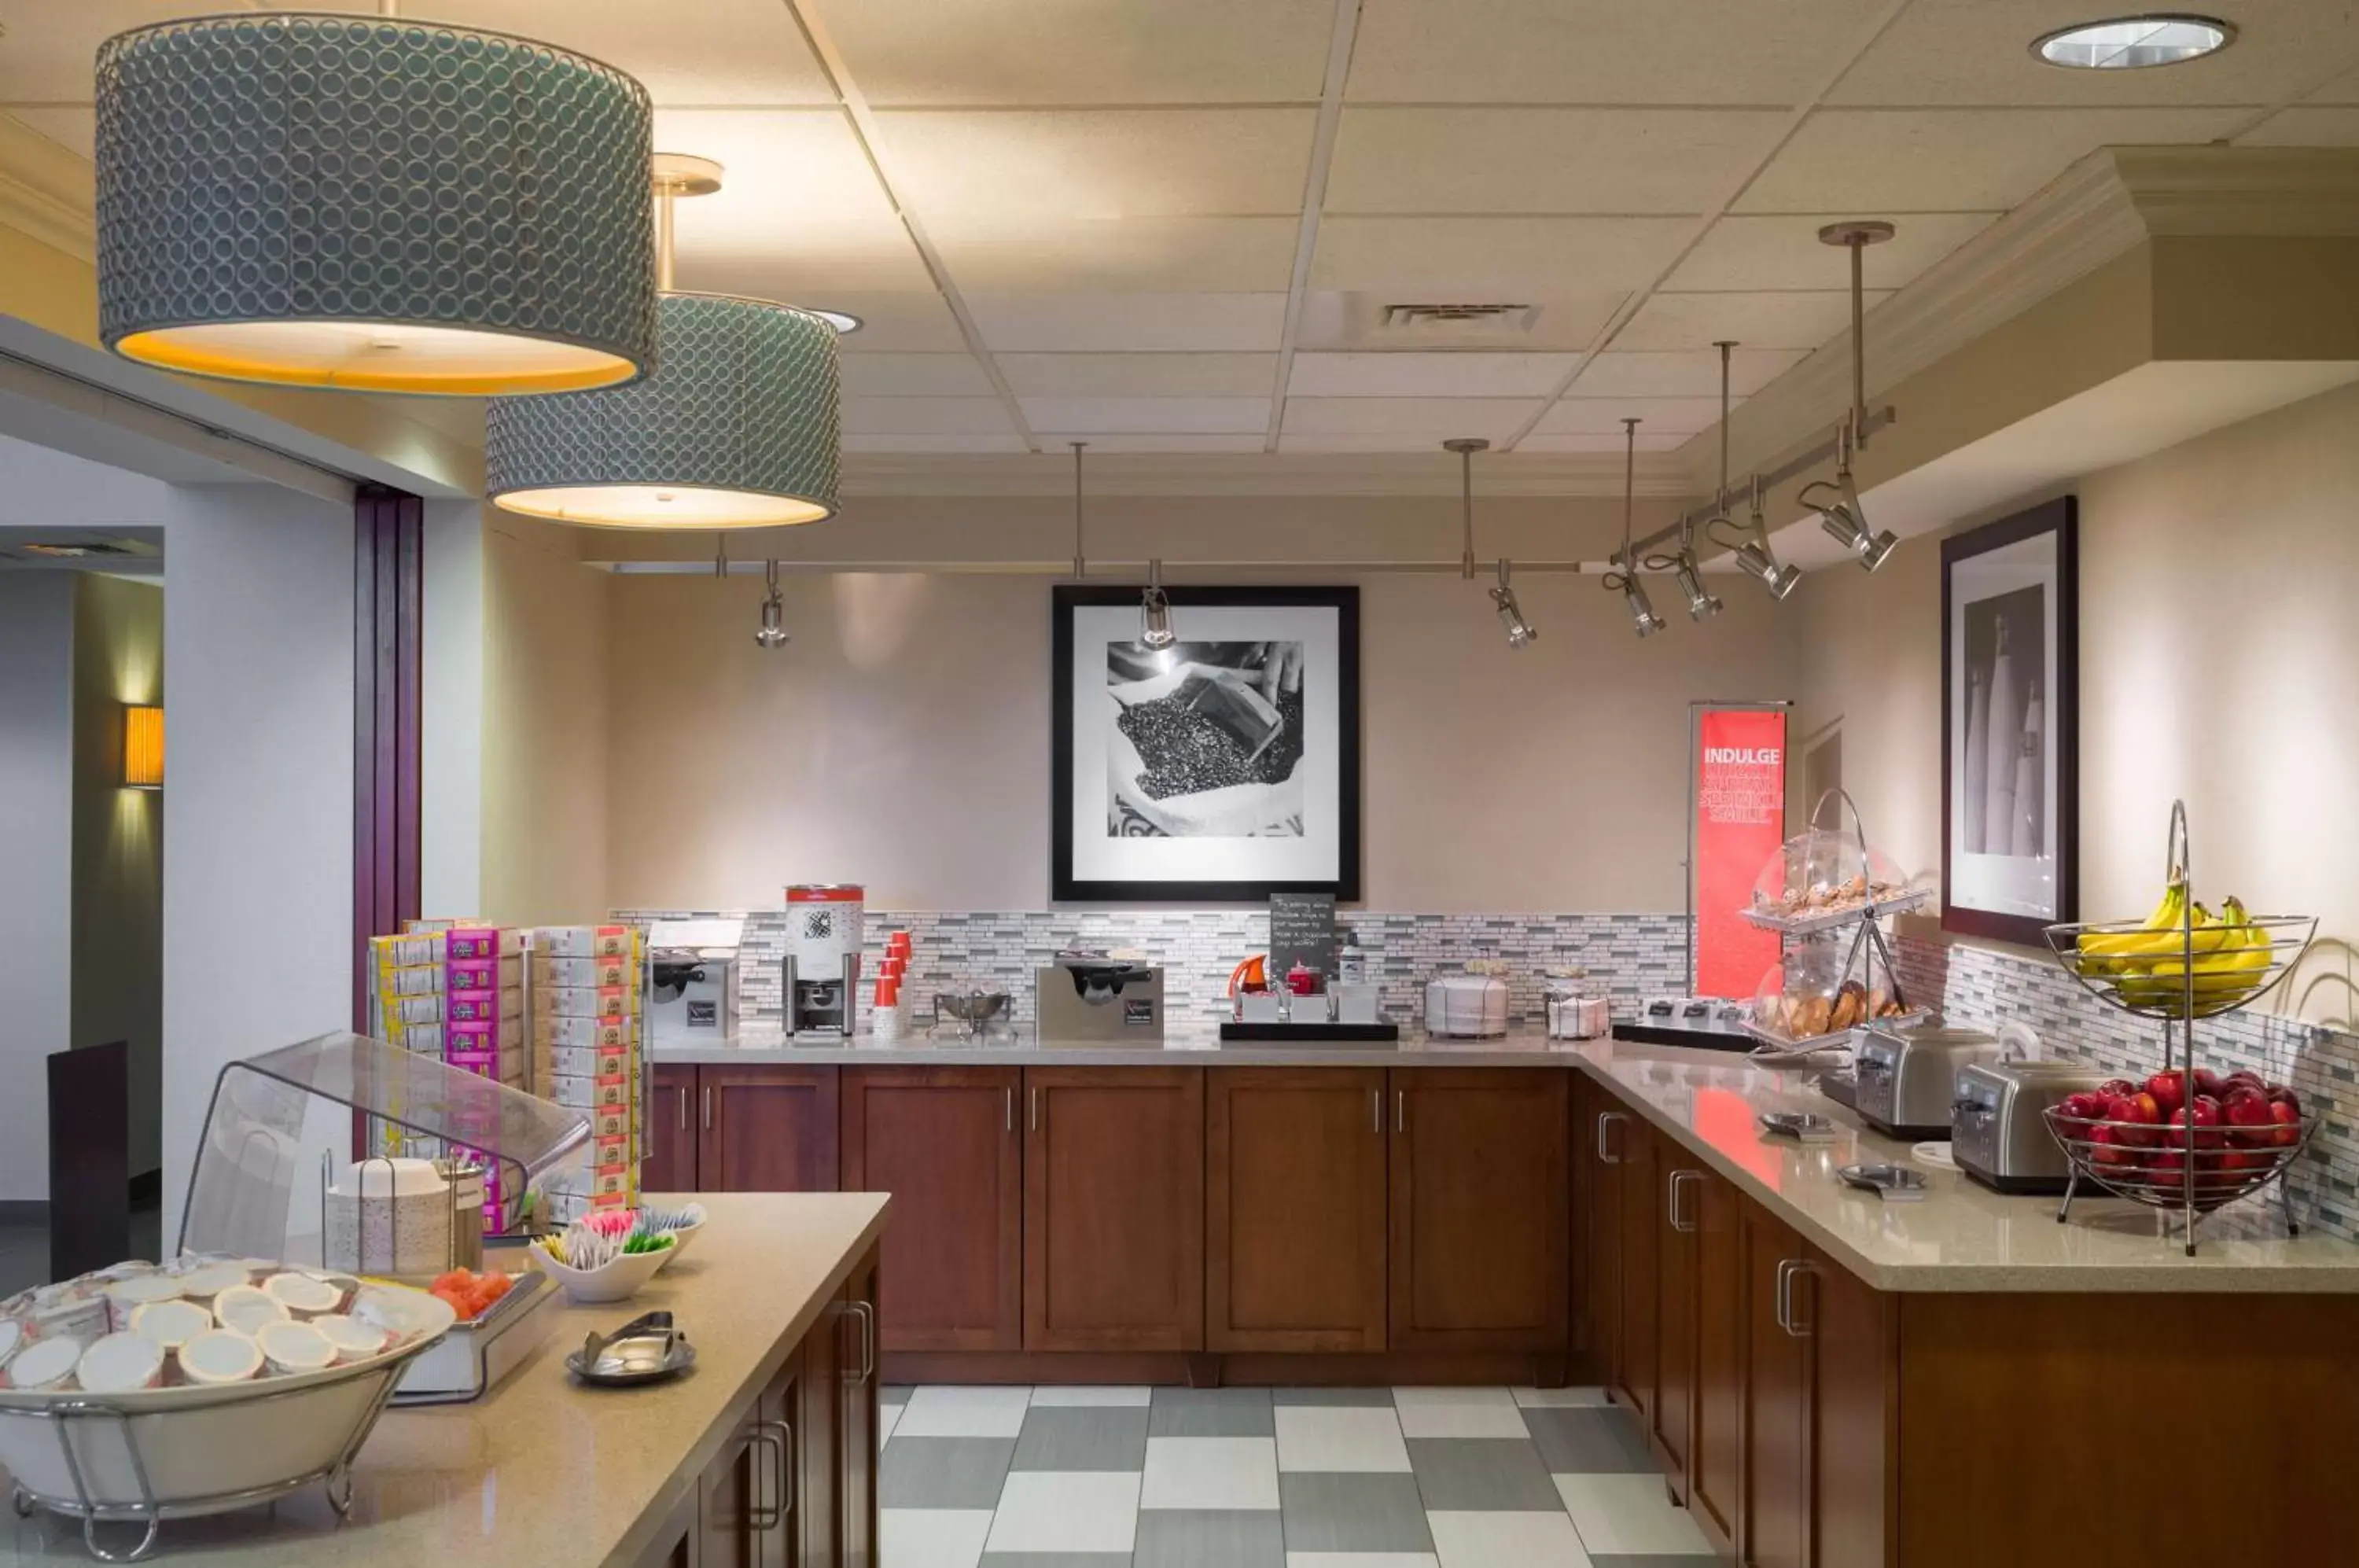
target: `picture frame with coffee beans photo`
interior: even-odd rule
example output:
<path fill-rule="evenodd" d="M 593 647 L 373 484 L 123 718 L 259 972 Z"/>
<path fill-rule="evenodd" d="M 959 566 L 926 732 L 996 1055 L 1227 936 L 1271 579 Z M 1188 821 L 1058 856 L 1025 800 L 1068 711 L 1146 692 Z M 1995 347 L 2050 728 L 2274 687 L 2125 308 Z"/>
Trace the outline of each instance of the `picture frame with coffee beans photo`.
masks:
<path fill-rule="evenodd" d="M 1143 640 L 1143 586 L 1062 584 L 1053 589 L 1052 896 L 1059 900 L 1121 902 L 1261 902 L 1276 892 L 1327 892 L 1346 902 L 1360 897 L 1360 724 L 1358 589 L 1348 587 L 1166 587 L 1171 641 L 1156 648 Z"/>

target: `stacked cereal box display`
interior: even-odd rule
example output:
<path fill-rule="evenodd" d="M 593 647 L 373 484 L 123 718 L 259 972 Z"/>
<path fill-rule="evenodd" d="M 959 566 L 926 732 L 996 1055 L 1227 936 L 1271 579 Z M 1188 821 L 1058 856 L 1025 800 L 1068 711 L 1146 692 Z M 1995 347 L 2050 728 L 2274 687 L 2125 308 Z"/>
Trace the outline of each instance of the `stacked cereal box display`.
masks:
<path fill-rule="evenodd" d="M 592 1157 L 588 1172 L 562 1172 L 550 1182 L 550 1217 L 560 1225 L 594 1208 L 636 1206 L 642 1136 L 640 1092 L 643 968 L 640 935 L 628 925 L 543 928 L 536 933 L 531 965 L 534 1068 L 539 1095 L 592 1117 Z"/>
<path fill-rule="evenodd" d="M 450 1065 L 520 1090 L 529 1088 L 525 1035 L 524 931 L 468 920 L 411 920 L 402 935 L 372 939 L 372 982 L 382 1039 L 405 1049 L 433 1054 Z M 487 1232 L 497 1233 L 511 1227 L 521 1195 L 505 1180 L 487 1184 L 484 1221 Z M 460 1162 L 491 1168 L 498 1163 L 476 1149 L 457 1144 L 447 1152 Z M 379 1153 L 402 1154 L 397 1130 L 388 1128 Z"/>

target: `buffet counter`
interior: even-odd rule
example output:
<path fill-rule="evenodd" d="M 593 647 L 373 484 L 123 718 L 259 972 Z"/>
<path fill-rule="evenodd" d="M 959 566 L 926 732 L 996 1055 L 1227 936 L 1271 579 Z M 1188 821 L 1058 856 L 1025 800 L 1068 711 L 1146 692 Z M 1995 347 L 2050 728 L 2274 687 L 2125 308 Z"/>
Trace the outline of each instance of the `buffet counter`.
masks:
<path fill-rule="evenodd" d="M 316 1486 L 282 1499 L 271 1508 L 165 1523 L 157 1553 L 174 1562 L 215 1560 L 250 1568 L 410 1568 L 428 1563 L 498 1563 L 503 1568 L 625 1568 L 681 1561 L 700 1529 L 707 1541 L 734 1532 L 745 1504 L 732 1494 L 733 1472 L 750 1473 L 768 1457 L 746 1432 L 787 1375 L 829 1389 L 829 1412 L 853 1438 L 824 1455 L 810 1446 L 828 1433 L 805 1432 L 795 1463 L 802 1478 L 830 1477 L 808 1490 L 794 1527 L 873 1541 L 875 1432 L 855 1432 L 862 1404 L 874 1408 L 875 1377 L 862 1386 L 844 1374 L 864 1369 L 833 1344 L 859 1337 L 845 1305 L 870 1290 L 888 1201 L 885 1194 L 706 1194 L 710 1223 L 695 1248 L 625 1304 L 562 1308 L 542 1346 L 485 1399 L 470 1405 L 388 1411 L 354 1465 L 351 1519 L 339 1522 Z M 699 1356 L 693 1371 L 669 1383 L 634 1390 L 599 1390 L 574 1384 L 562 1361 L 587 1335 L 657 1308 L 674 1312 Z M 0 1529 L 0 1565 L 85 1559 L 79 1523 L 41 1513 Z M 811 1498 L 829 1502 L 823 1525 Z"/>
<path fill-rule="evenodd" d="M 948 1032 L 883 1040 L 864 1034 L 848 1040 L 788 1038 L 777 1029 L 744 1029 L 723 1044 L 652 1046 L 648 1055 L 658 1063 L 754 1064 L 864 1066 L 1050 1065 L 1115 1066 L 1144 1065 L 1529 1066 L 1568 1062 L 1582 1043 L 1516 1031 L 1501 1038 L 1456 1040 L 1430 1037 L 1407 1025 L 1397 1044 L 1302 1044 L 1260 1041 L 1224 1043 L 1212 1026 L 1169 1029 L 1160 1040 L 1130 1044 L 1044 1037 L 1027 1025 L 969 1040 Z M 1731 1037 L 1739 1049 L 1750 1042 Z"/>

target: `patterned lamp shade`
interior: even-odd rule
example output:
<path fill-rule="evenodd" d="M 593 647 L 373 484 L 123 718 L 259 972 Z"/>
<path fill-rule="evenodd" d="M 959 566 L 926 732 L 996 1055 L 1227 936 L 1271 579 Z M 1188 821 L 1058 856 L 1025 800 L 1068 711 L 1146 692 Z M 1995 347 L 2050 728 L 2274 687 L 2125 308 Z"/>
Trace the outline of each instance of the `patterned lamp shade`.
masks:
<path fill-rule="evenodd" d="M 825 519 L 836 510 L 840 442 L 840 381 L 836 329 L 818 314 L 787 306 L 713 295 L 673 292 L 658 299 L 658 372 L 638 385 L 615 390 L 494 401 L 486 415 L 486 492 L 500 507 L 533 516 L 591 526 L 706 530 L 788 525 Z"/>
<path fill-rule="evenodd" d="M 118 354 L 169 370 L 240 380 L 366 391 L 459 395 L 567 391 L 626 383 L 652 368 L 656 299 L 648 174 L 652 148 L 650 100 L 637 82 L 601 63 L 528 40 L 407 20 L 266 12 L 173 21 L 110 38 L 96 56 L 96 206 L 101 339 Z"/>

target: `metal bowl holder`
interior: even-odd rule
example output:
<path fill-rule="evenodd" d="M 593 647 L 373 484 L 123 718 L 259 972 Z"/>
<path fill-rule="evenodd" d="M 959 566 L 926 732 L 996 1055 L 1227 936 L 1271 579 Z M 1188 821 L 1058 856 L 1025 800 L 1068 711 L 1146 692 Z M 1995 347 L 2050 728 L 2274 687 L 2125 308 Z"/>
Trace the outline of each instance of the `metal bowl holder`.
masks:
<path fill-rule="evenodd" d="M 1795 1040 L 1748 1018 L 1742 1027 L 1767 1051 L 1756 1053 L 1772 1059 L 1784 1055 L 1801 1057 L 1846 1047 L 1854 1029 L 1880 1024 L 1887 1028 L 1904 1026 L 1925 1016 L 1907 1003 L 1896 961 L 1882 930 L 1880 915 L 1912 909 L 1926 898 L 1922 889 L 1908 889 L 1897 898 L 1880 901 L 1873 894 L 1874 882 L 1868 844 L 1861 813 L 1847 791 L 1838 788 L 1826 790 L 1814 805 L 1805 826 L 1814 830 L 1830 801 L 1838 800 L 1850 813 L 1860 855 L 1860 875 L 1872 891 L 1866 901 L 1798 932 L 1787 922 L 1755 920 L 1750 907 L 1743 912 L 1751 923 L 1778 931 L 1782 944 L 1799 936 L 1806 940 L 1856 925 L 1840 973 L 1848 977 L 1864 952 L 1867 960 L 1863 972 L 1870 980 L 1880 971 L 1889 982 L 1889 996 L 1902 1010 L 1883 1019 L 1863 1018 L 1859 1024 L 1808 1040 Z"/>
<path fill-rule="evenodd" d="M 41 1508 L 81 1520 L 83 1545 L 92 1557 L 106 1563 L 139 1562 L 149 1556 L 166 1519 L 214 1514 L 266 1502 L 323 1483 L 327 1502 L 341 1520 L 351 1513 L 353 1488 L 352 1465 L 395 1393 L 408 1363 L 428 1346 L 422 1343 L 389 1360 L 292 1388 L 261 1393 L 242 1403 L 265 1404 L 360 1379 L 376 1377 L 380 1384 L 331 1463 L 292 1477 L 230 1493 L 165 1502 L 156 1498 L 132 1423 L 155 1411 L 132 1410 L 102 1397 L 69 1399 L 37 1410 L 0 1408 L 0 1418 L 52 1421 L 75 1491 L 73 1497 L 37 1496 L 11 1477 L 11 1507 L 20 1519 Z M 327 1035 L 257 1057 L 229 1062 L 217 1076 L 184 1203 L 177 1251 L 188 1252 L 190 1221 L 224 1091 L 233 1073 L 246 1072 L 284 1088 L 343 1105 L 353 1112 L 355 1140 L 363 1149 L 375 1147 L 380 1122 L 408 1140 L 450 1143 L 448 1129 L 364 1105 L 322 1088 L 313 1075 L 298 1075 L 293 1066 L 307 1064 L 307 1054 L 343 1049 L 353 1056 L 352 1081 L 358 1082 L 367 1057 L 405 1059 L 413 1054 L 384 1042 L 350 1035 Z M 101 1503 L 93 1498 L 72 1439 L 76 1423 L 114 1421 L 141 1497 L 136 1503 Z M 556 1164 L 589 1138 L 588 1120 L 575 1116 L 572 1127 L 527 1158 L 514 1159 L 492 1149 L 499 1163 L 516 1165 L 525 1181 Z M 238 1170 L 258 1147 L 275 1172 L 282 1167 L 267 1124 L 256 1124 L 238 1142 Z M 102 1545 L 101 1528 L 113 1523 L 140 1525 L 141 1538 L 126 1552 Z M 463 1077 L 507 1094 L 520 1093 L 422 1057 L 417 1065 Z M 332 1152 L 322 1150 L 322 1198 Z M 253 1253 L 251 1247 L 225 1247 L 198 1249 Z M 322 1206 L 321 1243 L 324 1260 L 326 1216 Z M 356 1246 L 364 1246 L 365 1218 L 356 1233 Z M 457 1184 L 451 1182 L 452 1209 L 457 1207 Z M 262 1217 L 244 1214 L 242 1224 Z"/>
<path fill-rule="evenodd" d="M 2045 927 L 2044 936 L 2061 966 L 2108 1006 L 2162 1023 L 2163 1072 L 2182 1071 L 2187 1101 L 2191 1103 L 2195 1020 L 2245 1010 L 2268 994 L 2299 964 L 2316 933 L 2317 918 L 2310 916 L 2248 916 L 2245 924 L 2267 934 L 2270 961 L 2256 974 L 2252 987 L 2231 999 L 2198 996 L 2192 900 L 2185 898 L 2179 926 L 2183 985 L 2178 993 L 2142 989 L 2140 1000 L 2128 1000 L 2106 975 L 2087 974 L 2078 948 L 2082 936 L 2134 934 L 2149 929 L 2138 921 L 2060 923 Z M 2233 1128 L 2198 1129 L 2190 1114 L 2186 1122 L 2181 1186 L 2175 1193 L 2160 1183 L 2115 1181 L 2100 1172 L 2088 1152 L 2095 1145 L 2066 1134 L 2052 1108 L 2045 1115 L 2049 1130 L 2065 1152 L 2071 1171 L 2056 1218 L 2063 1224 L 2083 1181 L 2133 1202 L 2183 1214 L 2185 1254 L 2196 1255 L 2196 1223 L 2204 1214 L 2275 1184 L 2288 1236 L 2299 1234 L 2285 1177 L 2307 1149 L 2322 1117 L 2304 1114 L 2296 1143 L 2269 1149 L 2275 1162 L 2272 1168 L 2228 1189 L 2199 1181 L 2199 1156 L 2208 1137 L 2222 1140 L 2213 1149 L 2225 1149 Z M 2191 859 L 2189 826 L 2183 800 L 2174 800 L 2166 840 L 2166 885 L 2189 885 Z M 2159 1138 L 2169 1138 L 2172 1130 L 2166 1122 Z"/>

